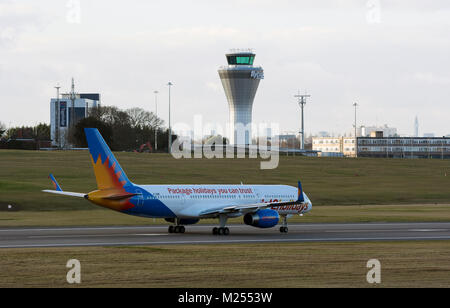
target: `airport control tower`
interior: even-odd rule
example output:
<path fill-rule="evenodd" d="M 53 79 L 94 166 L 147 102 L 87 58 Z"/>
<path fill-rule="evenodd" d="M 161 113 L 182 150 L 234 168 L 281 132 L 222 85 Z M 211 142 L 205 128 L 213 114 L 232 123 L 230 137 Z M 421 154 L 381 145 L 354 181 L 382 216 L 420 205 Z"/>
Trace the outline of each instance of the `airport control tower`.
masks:
<path fill-rule="evenodd" d="M 251 140 L 252 108 L 254 99 L 260 80 L 264 78 L 264 73 L 262 68 L 258 66 L 253 66 L 255 55 L 251 50 L 234 50 L 226 55 L 228 65 L 220 67 L 218 71 L 228 101 L 229 107 L 230 136 L 230 144 L 235 145 L 247 145 L 251 144 Z"/>

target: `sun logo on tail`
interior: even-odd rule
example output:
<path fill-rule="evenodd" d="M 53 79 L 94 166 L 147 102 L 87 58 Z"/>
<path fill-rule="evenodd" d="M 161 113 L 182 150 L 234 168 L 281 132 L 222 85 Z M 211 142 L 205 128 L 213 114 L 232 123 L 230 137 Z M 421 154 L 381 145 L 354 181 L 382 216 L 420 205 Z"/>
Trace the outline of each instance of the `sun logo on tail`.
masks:
<path fill-rule="evenodd" d="M 95 175 L 97 180 L 98 188 L 101 189 L 112 189 L 110 188 L 120 189 L 124 187 L 126 183 L 126 180 L 122 179 L 122 172 L 120 169 L 116 173 L 116 162 L 110 163 L 110 156 L 107 157 L 104 163 L 102 163 L 101 156 L 99 153 L 96 162 L 91 155 L 91 157 Z"/>

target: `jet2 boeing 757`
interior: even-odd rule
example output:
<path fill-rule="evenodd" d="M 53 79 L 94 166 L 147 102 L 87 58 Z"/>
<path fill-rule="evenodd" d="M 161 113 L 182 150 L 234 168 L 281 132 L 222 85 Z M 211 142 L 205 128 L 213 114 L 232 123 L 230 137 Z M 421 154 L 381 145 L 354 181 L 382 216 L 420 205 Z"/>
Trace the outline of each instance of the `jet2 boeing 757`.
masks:
<path fill-rule="evenodd" d="M 300 215 L 310 211 L 312 207 L 312 203 L 302 189 L 301 183 L 296 187 L 284 185 L 138 185 L 131 182 L 128 178 L 97 129 L 93 128 L 86 128 L 85 133 L 97 183 L 98 189 L 87 194 L 63 191 L 51 173 L 50 178 L 54 186 L 54 190 L 43 190 L 48 193 L 84 198 L 97 205 L 131 215 L 152 218 L 162 218 L 171 223 L 168 229 L 168 233 L 185 233 L 185 226 L 197 223 L 200 219 L 211 218 L 219 218 L 219 227 L 214 227 L 212 231 L 214 235 L 229 235 L 229 229 L 225 226 L 228 218 L 244 216 L 244 224 L 260 228 L 269 228 L 274 227 L 281 221 L 280 233 L 288 233 L 287 218 L 296 214 Z"/>

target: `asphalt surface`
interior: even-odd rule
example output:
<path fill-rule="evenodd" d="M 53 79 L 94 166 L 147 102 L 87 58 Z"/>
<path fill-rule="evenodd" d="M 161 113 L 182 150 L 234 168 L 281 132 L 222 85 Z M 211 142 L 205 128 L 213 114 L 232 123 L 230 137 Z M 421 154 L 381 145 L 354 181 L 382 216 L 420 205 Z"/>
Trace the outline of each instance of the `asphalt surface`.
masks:
<path fill-rule="evenodd" d="M 285 234 L 280 233 L 278 227 L 267 229 L 261 229 L 243 225 L 229 225 L 230 235 L 226 236 L 212 235 L 212 225 L 202 225 L 186 226 L 186 234 L 169 234 L 166 226 L 148 226 L 126 227 L 121 226 L 103 227 L 32 228 L 0 228 L 0 248 L 54 247 L 97 246 L 150 245 L 199 244 L 240 243 L 277 243 L 300 242 L 327 242 L 340 241 L 345 242 L 427 240 L 450 240 L 450 223 L 350 223 L 348 224 L 289 224 L 289 233 Z"/>

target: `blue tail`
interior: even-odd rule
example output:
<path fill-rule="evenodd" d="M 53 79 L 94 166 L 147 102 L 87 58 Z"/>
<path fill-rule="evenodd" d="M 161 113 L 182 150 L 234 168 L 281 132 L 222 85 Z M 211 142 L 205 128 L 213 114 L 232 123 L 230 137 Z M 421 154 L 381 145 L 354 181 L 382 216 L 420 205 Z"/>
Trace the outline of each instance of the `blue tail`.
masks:
<path fill-rule="evenodd" d="M 61 187 L 60 186 L 52 174 L 49 174 L 49 177 L 51 180 L 55 190 L 58 191 L 62 191 Z"/>
<path fill-rule="evenodd" d="M 95 128 L 85 128 L 85 133 L 93 165 L 98 187 L 100 189 L 121 188 L 127 185 L 132 185 L 119 163 L 113 154 L 98 130 Z"/>
<path fill-rule="evenodd" d="M 297 201 L 302 203 L 306 200 L 304 198 L 302 186 L 300 181 L 298 181 L 298 199 Z"/>

